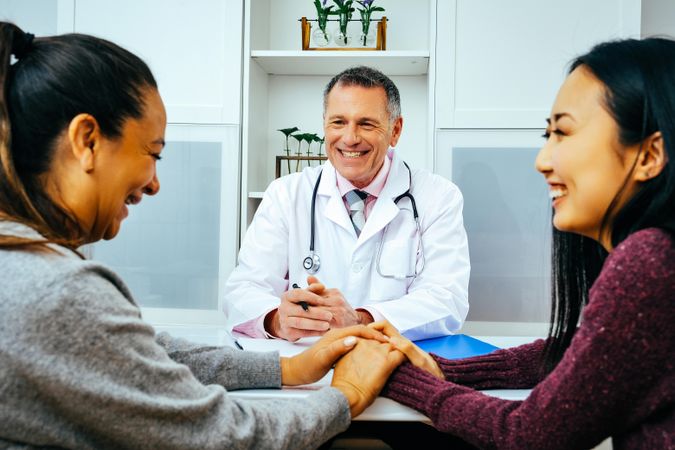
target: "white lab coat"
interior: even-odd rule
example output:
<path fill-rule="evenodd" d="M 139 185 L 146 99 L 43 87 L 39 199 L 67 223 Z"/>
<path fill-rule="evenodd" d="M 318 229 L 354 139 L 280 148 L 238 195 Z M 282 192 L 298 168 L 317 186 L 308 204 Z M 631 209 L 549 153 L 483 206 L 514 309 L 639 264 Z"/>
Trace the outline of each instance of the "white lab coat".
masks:
<path fill-rule="evenodd" d="M 410 199 L 403 199 L 396 205 L 392 200 L 407 190 L 409 185 L 409 172 L 395 153 L 385 186 L 369 214 L 361 235 L 357 237 L 336 183 L 336 171 L 329 161 L 324 165 L 315 206 L 315 251 L 321 258 L 321 267 L 316 275 L 327 287 L 339 289 L 354 308 L 366 306 L 376 310 L 409 338 L 415 340 L 450 334 L 461 327 L 468 312 L 469 255 L 467 238 L 462 219 L 463 198 L 458 188 L 448 180 L 424 170 L 412 170 L 412 193 L 416 202 L 421 224 L 424 261 L 424 268 L 416 278 L 401 279 L 385 278 L 377 274 L 376 254 L 386 226 L 380 266 L 384 274 L 412 274 L 414 260 L 420 269 L 422 263 Z M 226 312 L 229 328 L 256 317 L 278 306 L 282 295 L 293 282 L 305 287 L 308 274 L 302 266 L 303 259 L 309 255 L 312 192 L 322 167 L 310 167 L 298 173 L 279 178 L 270 184 L 247 232 L 239 254 L 238 264 L 226 284 Z"/>

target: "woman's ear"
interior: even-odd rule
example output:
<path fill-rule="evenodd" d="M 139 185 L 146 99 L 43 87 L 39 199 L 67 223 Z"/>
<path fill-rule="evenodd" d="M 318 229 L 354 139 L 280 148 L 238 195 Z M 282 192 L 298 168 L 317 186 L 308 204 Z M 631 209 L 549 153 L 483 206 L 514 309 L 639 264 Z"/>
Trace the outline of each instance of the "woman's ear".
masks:
<path fill-rule="evenodd" d="M 82 113 L 74 117 L 69 124 L 68 133 L 68 138 L 71 148 L 72 154 L 79 163 L 81 168 L 88 173 L 93 171 L 96 156 L 95 149 L 100 138 L 100 128 L 95 118 L 89 114 Z"/>
<path fill-rule="evenodd" d="M 663 138 L 661 132 L 657 131 L 645 139 L 642 144 L 642 149 L 634 171 L 634 180 L 644 182 L 656 177 L 660 174 L 667 162 L 667 154 L 665 150 Z"/>

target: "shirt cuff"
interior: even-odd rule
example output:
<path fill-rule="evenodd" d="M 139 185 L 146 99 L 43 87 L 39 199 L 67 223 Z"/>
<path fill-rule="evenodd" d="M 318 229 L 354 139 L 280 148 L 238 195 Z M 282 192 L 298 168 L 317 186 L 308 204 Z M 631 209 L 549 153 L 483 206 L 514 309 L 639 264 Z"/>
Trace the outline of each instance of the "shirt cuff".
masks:
<path fill-rule="evenodd" d="M 278 308 L 270 308 L 258 317 L 234 326 L 233 331 L 247 336 L 252 338 L 267 339 L 279 339 L 266 331 L 264 327 L 265 318 L 269 313 Z"/>
<path fill-rule="evenodd" d="M 359 307 L 361 308 L 357 308 L 357 310 L 364 310 L 371 314 L 375 323 L 376 322 L 382 321 L 387 319 L 376 309 L 372 307 Z"/>

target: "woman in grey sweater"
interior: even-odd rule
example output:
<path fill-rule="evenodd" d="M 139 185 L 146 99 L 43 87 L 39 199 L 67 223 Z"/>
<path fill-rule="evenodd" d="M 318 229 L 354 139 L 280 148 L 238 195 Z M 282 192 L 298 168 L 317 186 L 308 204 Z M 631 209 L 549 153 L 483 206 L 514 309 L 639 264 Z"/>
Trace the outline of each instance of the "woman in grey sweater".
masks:
<path fill-rule="evenodd" d="M 89 36 L 75 34 L 35 39 L 12 24 L 0 23 L 0 268 L 0 448 L 216 448 L 313 448 L 349 426 L 349 422 L 375 399 L 389 373 L 405 358 L 377 331 L 360 326 L 331 332 L 304 353 L 292 358 L 280 358 L 277 353 L 250 353 L 227 348 L 200 346 L 162 334 L 156 336 L 153 329 L 141 319 L 139 308 L 121 280 L 106 267 L 83 259 L 76 249 L 83 244 L 115 237 L 130 207 L 160 190 L 155 168 L 163 148 L 166 116 L 152 73 L 139 58 L 109 42 Z M 226 390 L 312 383 L 322 377 L 337 362 L 331 386 L 315 392 L 302 401 L 246 401 L 229 398 Z"/>

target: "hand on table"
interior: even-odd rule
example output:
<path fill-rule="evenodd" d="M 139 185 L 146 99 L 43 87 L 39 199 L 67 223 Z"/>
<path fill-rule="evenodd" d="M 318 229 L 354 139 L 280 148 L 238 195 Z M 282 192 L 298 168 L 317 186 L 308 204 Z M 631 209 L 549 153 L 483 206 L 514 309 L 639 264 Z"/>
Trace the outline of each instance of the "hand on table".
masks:
<path fill-rule="evenodd" d="M 369 328 L 375 329 L 380 331 L 390 338 L 390 344 L 403 353 L 413 365 L 426 371 L 432 375 L 442 380 L 446 379 L 435 360 L 426 352 L 421 349 L 409 340 L 401 335 L 395 327 L 386 321 L 380 321 L 368 325 Z"/>
<path fill-rule="evenodd" d="M 405 356 L 389 343 L 382 343 L 375 340 L 359 339 L 355 347 L 335 364 L 333 377 L 331 385 L 341 391 L 348 400 L 352 418 L 358 415 L 373 402 L 380 392 L 393 370 L 405 360 Z"/>
<path fill-rule="evenodd" d="M 354 348 L 357 343 L 357 338 L 364 340 L 371 340 L 378 343 L 385 343 L 390 339 L 374 328 L 369 328 L 363 325 L 358 325 L 329 331 L 311 347 L 299 354 L 289 358 L 281 357 L 282 379 L 282 384 L 289 385 L 309 384 L 319 380 L 333 367 L 335 361 Z"/>

